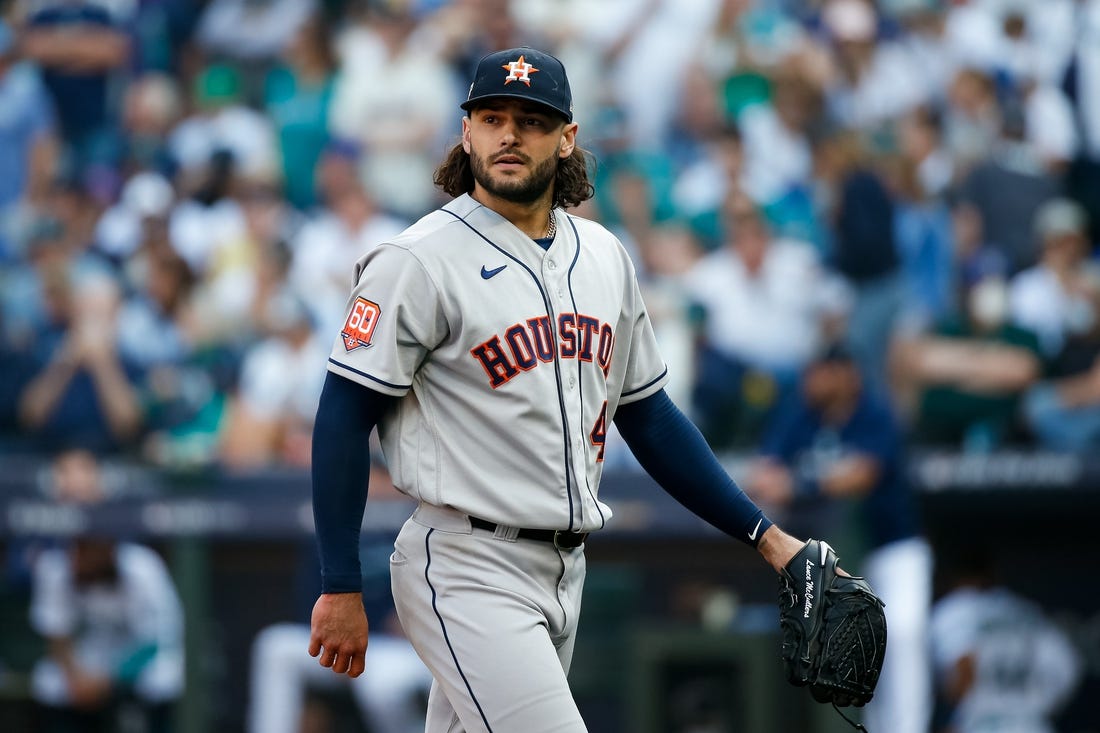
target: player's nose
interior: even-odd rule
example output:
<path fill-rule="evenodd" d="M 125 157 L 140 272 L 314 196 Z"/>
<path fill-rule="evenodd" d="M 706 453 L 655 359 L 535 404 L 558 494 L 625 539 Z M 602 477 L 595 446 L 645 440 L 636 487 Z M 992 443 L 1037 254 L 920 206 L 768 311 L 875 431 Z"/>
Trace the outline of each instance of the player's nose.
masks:
<path fill-rule="evenodd" d="M 510 147 L 519 144 L 520 140 L 519 128 L 518 123 L 514 120 L 509 120 L 502 125 L 501 132 L 501 136 L 500 140 L 502 147 Z"/>

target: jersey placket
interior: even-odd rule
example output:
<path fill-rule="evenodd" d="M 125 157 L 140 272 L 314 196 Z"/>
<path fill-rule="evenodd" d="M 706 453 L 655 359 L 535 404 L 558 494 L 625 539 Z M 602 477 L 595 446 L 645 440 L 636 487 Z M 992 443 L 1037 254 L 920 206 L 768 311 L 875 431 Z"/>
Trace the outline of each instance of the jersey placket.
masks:
<path fill-rule="evenodd" d="M 587 472 L 583 424 L 583 406 L 581 395 L 579 369 L 581 363 L 577 360 L 563 360 L 561 352 L 561 334 L 559 329 L 555 329 L 555 356 L 558 366 L 559 392 L 564 402 L 566 423 L 564 427 L 569 447 L 570 464 L 565 468 L 572 472 L 571 488 L 578 522 L 570 528 L 580 530 L 585 526 L 585 493 L 583 489 Z M 559 229 L 558 238 L 542 257 L 541 272 L 544 287 L 550 299 L 554 311 L 551 315 L 551 323 L 560 323 L 560 314 L 573 312 L 572 294 L 569 289 L 568 276 L 570 261 L 576 251 L 566 248 L 565 234 Z"/>

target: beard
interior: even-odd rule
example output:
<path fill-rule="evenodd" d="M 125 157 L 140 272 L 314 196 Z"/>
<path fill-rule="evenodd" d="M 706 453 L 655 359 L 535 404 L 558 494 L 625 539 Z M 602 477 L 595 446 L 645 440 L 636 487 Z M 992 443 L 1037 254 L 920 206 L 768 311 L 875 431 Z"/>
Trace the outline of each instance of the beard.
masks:
<path fill-rule="evenodd" d="M 529 204 L 535 202 L 547 192 L 556 177 L 559 159 L 556 153 L 535 165 L 526 177 L 517 179 L 495 179 L 490 171 L 492 163 L 471 150 L 470 155 L 471 167 L 474 179 L 483 188 L 495 197 L 517 204 Z M 505 152 L 497 156 L 509 155 L 524 158 L 527 163 L 530 159 L 517 152 Z"/>

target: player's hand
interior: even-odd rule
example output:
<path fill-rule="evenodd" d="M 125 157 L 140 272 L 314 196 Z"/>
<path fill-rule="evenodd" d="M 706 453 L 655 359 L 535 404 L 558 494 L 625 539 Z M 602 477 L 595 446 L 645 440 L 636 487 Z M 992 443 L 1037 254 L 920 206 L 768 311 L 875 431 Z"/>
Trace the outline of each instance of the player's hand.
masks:
<path fill-rule="evenodd" d="M 319 662 L 322 666 L 331 668 L 334 672 L 354 678 L 363 673 L 365 654 L 368 643 L 368 624 L 361 593 L 327 593 L 320 596 L 314 606 L 311 618 L 311 632 L 309 654 L 314 657 L 320 656 Z"/>
<path fill-rule="evenodd" d="M 786 533 L 777 526 L 773 525 L 766 530 L 759 543 L 757 549 L 767 562 L 775 569 L 777 573 L 781 573 L 791 560 L 805 546 L 805 541 L 796 538 Z M 837 566 L 836 573 L 843 577 L 851 577 L 847 571 Z"/>
<path fill-rule="evenodd" d="M 757 545 L 757 549 L 763 557 L 778 573 L 782 572 L 791 559 L 801 550 L 805 543 L 781 530 L 778 526 L 773 525 L 766 530 Z"/>

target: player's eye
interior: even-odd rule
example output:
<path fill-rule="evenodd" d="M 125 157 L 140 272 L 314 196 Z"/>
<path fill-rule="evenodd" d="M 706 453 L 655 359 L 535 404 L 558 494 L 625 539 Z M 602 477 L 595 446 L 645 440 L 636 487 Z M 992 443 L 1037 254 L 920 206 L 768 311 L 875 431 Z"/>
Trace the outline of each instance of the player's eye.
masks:
<path fill-rule="evenodd" d="M 528 118 L 523 122 L 527 126 L 532 126 L 536 127 L 543 126 L 543 120 L 536 118 Z"/>

